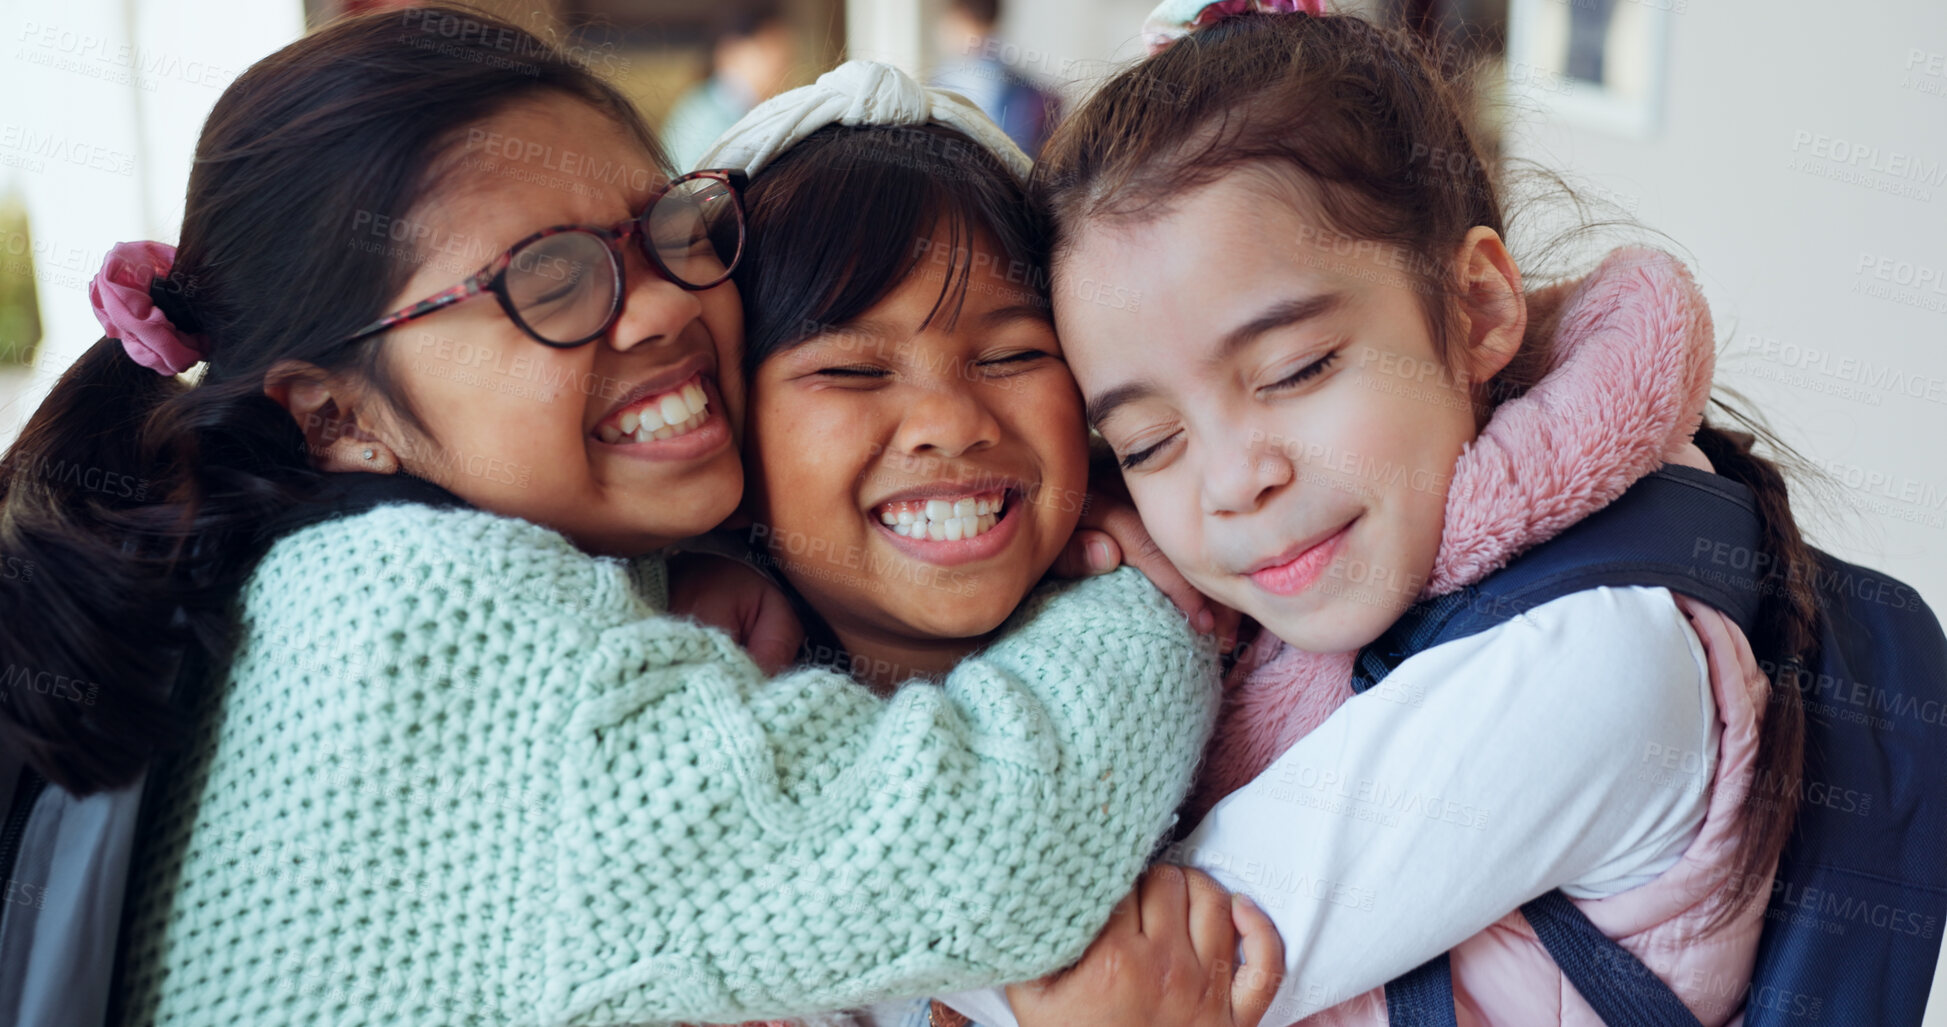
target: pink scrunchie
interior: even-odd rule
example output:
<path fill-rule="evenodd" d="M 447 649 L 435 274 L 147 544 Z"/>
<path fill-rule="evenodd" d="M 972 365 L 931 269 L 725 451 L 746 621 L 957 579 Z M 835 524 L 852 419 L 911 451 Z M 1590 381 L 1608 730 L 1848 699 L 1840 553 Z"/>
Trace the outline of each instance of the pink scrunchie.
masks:
<path fill-rule="evenodd" d="M 1144 24 L 1142 35 L 1148 54 L 1158 53 L 1196 28 L 1211 25 L 1237 15 L 1252 13 L 1303 14 L 1322 17 L 1325 13 L 1325 0 L 1201 0 L 1165 0 L 1153 9 Z"/>
<path fill-rule="evenodd" d="M 177 375 L 203 358 L 208 348 L 202 337 L 178 330 L 152 301 L 149 288 L 154 278 L 168 274 L 175 260 L 176 247 L 152 241 L 120 242 L 108 251 L 102 269 L 89 286 L 89 296 L 96 316 L 108 338 L 120 339 L 127 354 L 140 365 L 165 375 Z"/>

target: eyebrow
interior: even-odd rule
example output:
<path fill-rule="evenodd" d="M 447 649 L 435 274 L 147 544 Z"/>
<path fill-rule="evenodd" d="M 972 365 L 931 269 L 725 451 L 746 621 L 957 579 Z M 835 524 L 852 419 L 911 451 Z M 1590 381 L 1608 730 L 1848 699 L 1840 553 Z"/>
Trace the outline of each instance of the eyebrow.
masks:
<path fill-rule="evenodd" d="M 984 313 L 978 319 L 979 325 L 984 328 L 995 328 L 1020 320 L 1032 320 L 1052 324 L 1051 307 L 1044 301 L 1039 303 L 1032 302 L 1012 304 L 995 308 Z"/>
<path fill-rule="evenodd" d="M 1281 300 L 1256 317 L 1233 329 L 1222 338 L 1215 352 L 1205 360 L 1206 364 L 1218 364 L 1230 358 L 1267 332 L 1295 325 L 1324 316 L 1343 305 L 1347 297 L 1343 292 L 1331 292 L 1313 296 Z M 1120 407 L 1155 395 L 1157 391 L 1153 383 L 1145 379 L 1125 383 L 1109 389 L 1085 403 L 1085 421 L 1092 427 L 1097 427 Z"/>
<path fill-rule="evenodd" d="M 807 344 L 825 335 L 852 336 L 865 336 L 882 339 L 898 337 L 903 338 L 912 335 L 910 327 L 897 325 L 889 321 L 862 317 L 841 323 L 822 325 L 819 331 L 805 337 Z M 976 326 L 985 330 L 992 330 L 1020 320 L 1032 320 L 1052 325 L 1050 313 L 1046 306 L 1033 303 L 1020 303 L 995 308 L 979 315 Z"/>
<path fill-rule="evenodd" d="M 1221 341 L 1214 355 L 1208 359 L 1207 363 L 1217 363 L 1228 359 L 1266 333 L 1278 329 L 1292 326 L 1324 316 L 1343 305 L 1347 298 L 1344 292 L 1330 292 L 1307 297 L 1286 299 L 1275 304 L 1258 316 L 1230 331 Z"/>
<path fill-rule="evenodd" d="M 865 335 L 882 338 L 898 335 L 907 334 L 907 330 L 888 321 L 864 318 L 857 318 L 839 323 L 824 323 L 817 326 L 817 330 L 805 338 L 810 341 L 826 335 L 849 336 Z"/>

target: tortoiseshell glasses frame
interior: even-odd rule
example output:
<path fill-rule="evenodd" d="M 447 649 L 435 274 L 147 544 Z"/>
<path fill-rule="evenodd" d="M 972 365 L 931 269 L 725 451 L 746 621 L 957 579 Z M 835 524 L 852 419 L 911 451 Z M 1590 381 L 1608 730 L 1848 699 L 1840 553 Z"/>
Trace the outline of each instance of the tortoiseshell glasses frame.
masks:
<path fill-rule="evenodd" d="M 605 335 L 620 316 L 626 295 L 623 247 L 632 237 L 649 263 L 666 279 L 686 290 L 699 291 L 719 285 L 733 273 L 744 251 L 746 227 L 741 195 L 748 176 L 736 169 L 698 170 L 670 180 L 651 197 L 641 214 L 606 228 L 582 225 L 550 226 L 522 239 L 464 281 L 370 323 L 344 340 L 358 341 L 487 292 L 493 294 L 506 314 L 529 336 L 550 347 L 571 348 Z"/>

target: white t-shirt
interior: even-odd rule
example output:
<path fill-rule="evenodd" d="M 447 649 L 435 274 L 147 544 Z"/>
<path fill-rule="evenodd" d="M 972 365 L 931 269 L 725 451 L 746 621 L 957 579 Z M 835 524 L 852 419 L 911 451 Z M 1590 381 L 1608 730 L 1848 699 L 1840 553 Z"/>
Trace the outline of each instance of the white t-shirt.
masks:
<path fill-rule="evenodd" d="M 1231 890 L 1246 892 L 1270 914 L 1285 943 L 1286 975 L 1266 1025 L 1289 1023 L 1379 986 L 1468 938 L 1533 898 L 1558 887 L 1576 899 L 1613 895 L 1648 882 L 1675 863 L 1704 822 L 1721 731 L 1702 645 L 1667 590 L 1660 588 L 1596 588 L 1553 600 L 1480 634 L 1427 649 L 1403 662 L 1381 685 L 1348 701 L 1250 783 L 1224 799 L 1165 859 L 1202 868 Z M 949 995 L 942 1000 L 987 1027 L 1017 1027 L 1000 988 Z"/>

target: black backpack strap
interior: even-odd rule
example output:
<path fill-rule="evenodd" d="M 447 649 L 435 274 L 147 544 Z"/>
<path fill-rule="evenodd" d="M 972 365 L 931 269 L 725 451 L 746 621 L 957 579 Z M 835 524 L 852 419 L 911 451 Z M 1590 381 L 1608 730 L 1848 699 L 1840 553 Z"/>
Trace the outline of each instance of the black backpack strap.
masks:
<path fill-rule="evenodd" d="M 1595 587 L 1661 586 L 1719 608 L 1749 635 L 1755 628 L 1763 592 L 1762 525 L 1749 489 L 1727 478 L 1672 464 L 1641 479 L 1610 505 L 1521 556 L 1477 585 L 1416 604 L 1355 658 L 1352 686 L 1356 694 L 1375 686 L 1412 655 L 1439 644 L 1483 632 L 1557 598 Z M 1631 953 L 1601 931 L 1557 889 L 1522 906 L 1522 912 L 1565 976 L 1608 1024 L 1626 1027 L 1695 1027 L 1699 1022 L 1679 997 Z M 1444 1027 L 1455 1022 L 1450 962 L 1445 953 L 1387 984 L 1388 1017 L 1393 1027 Z"/>

